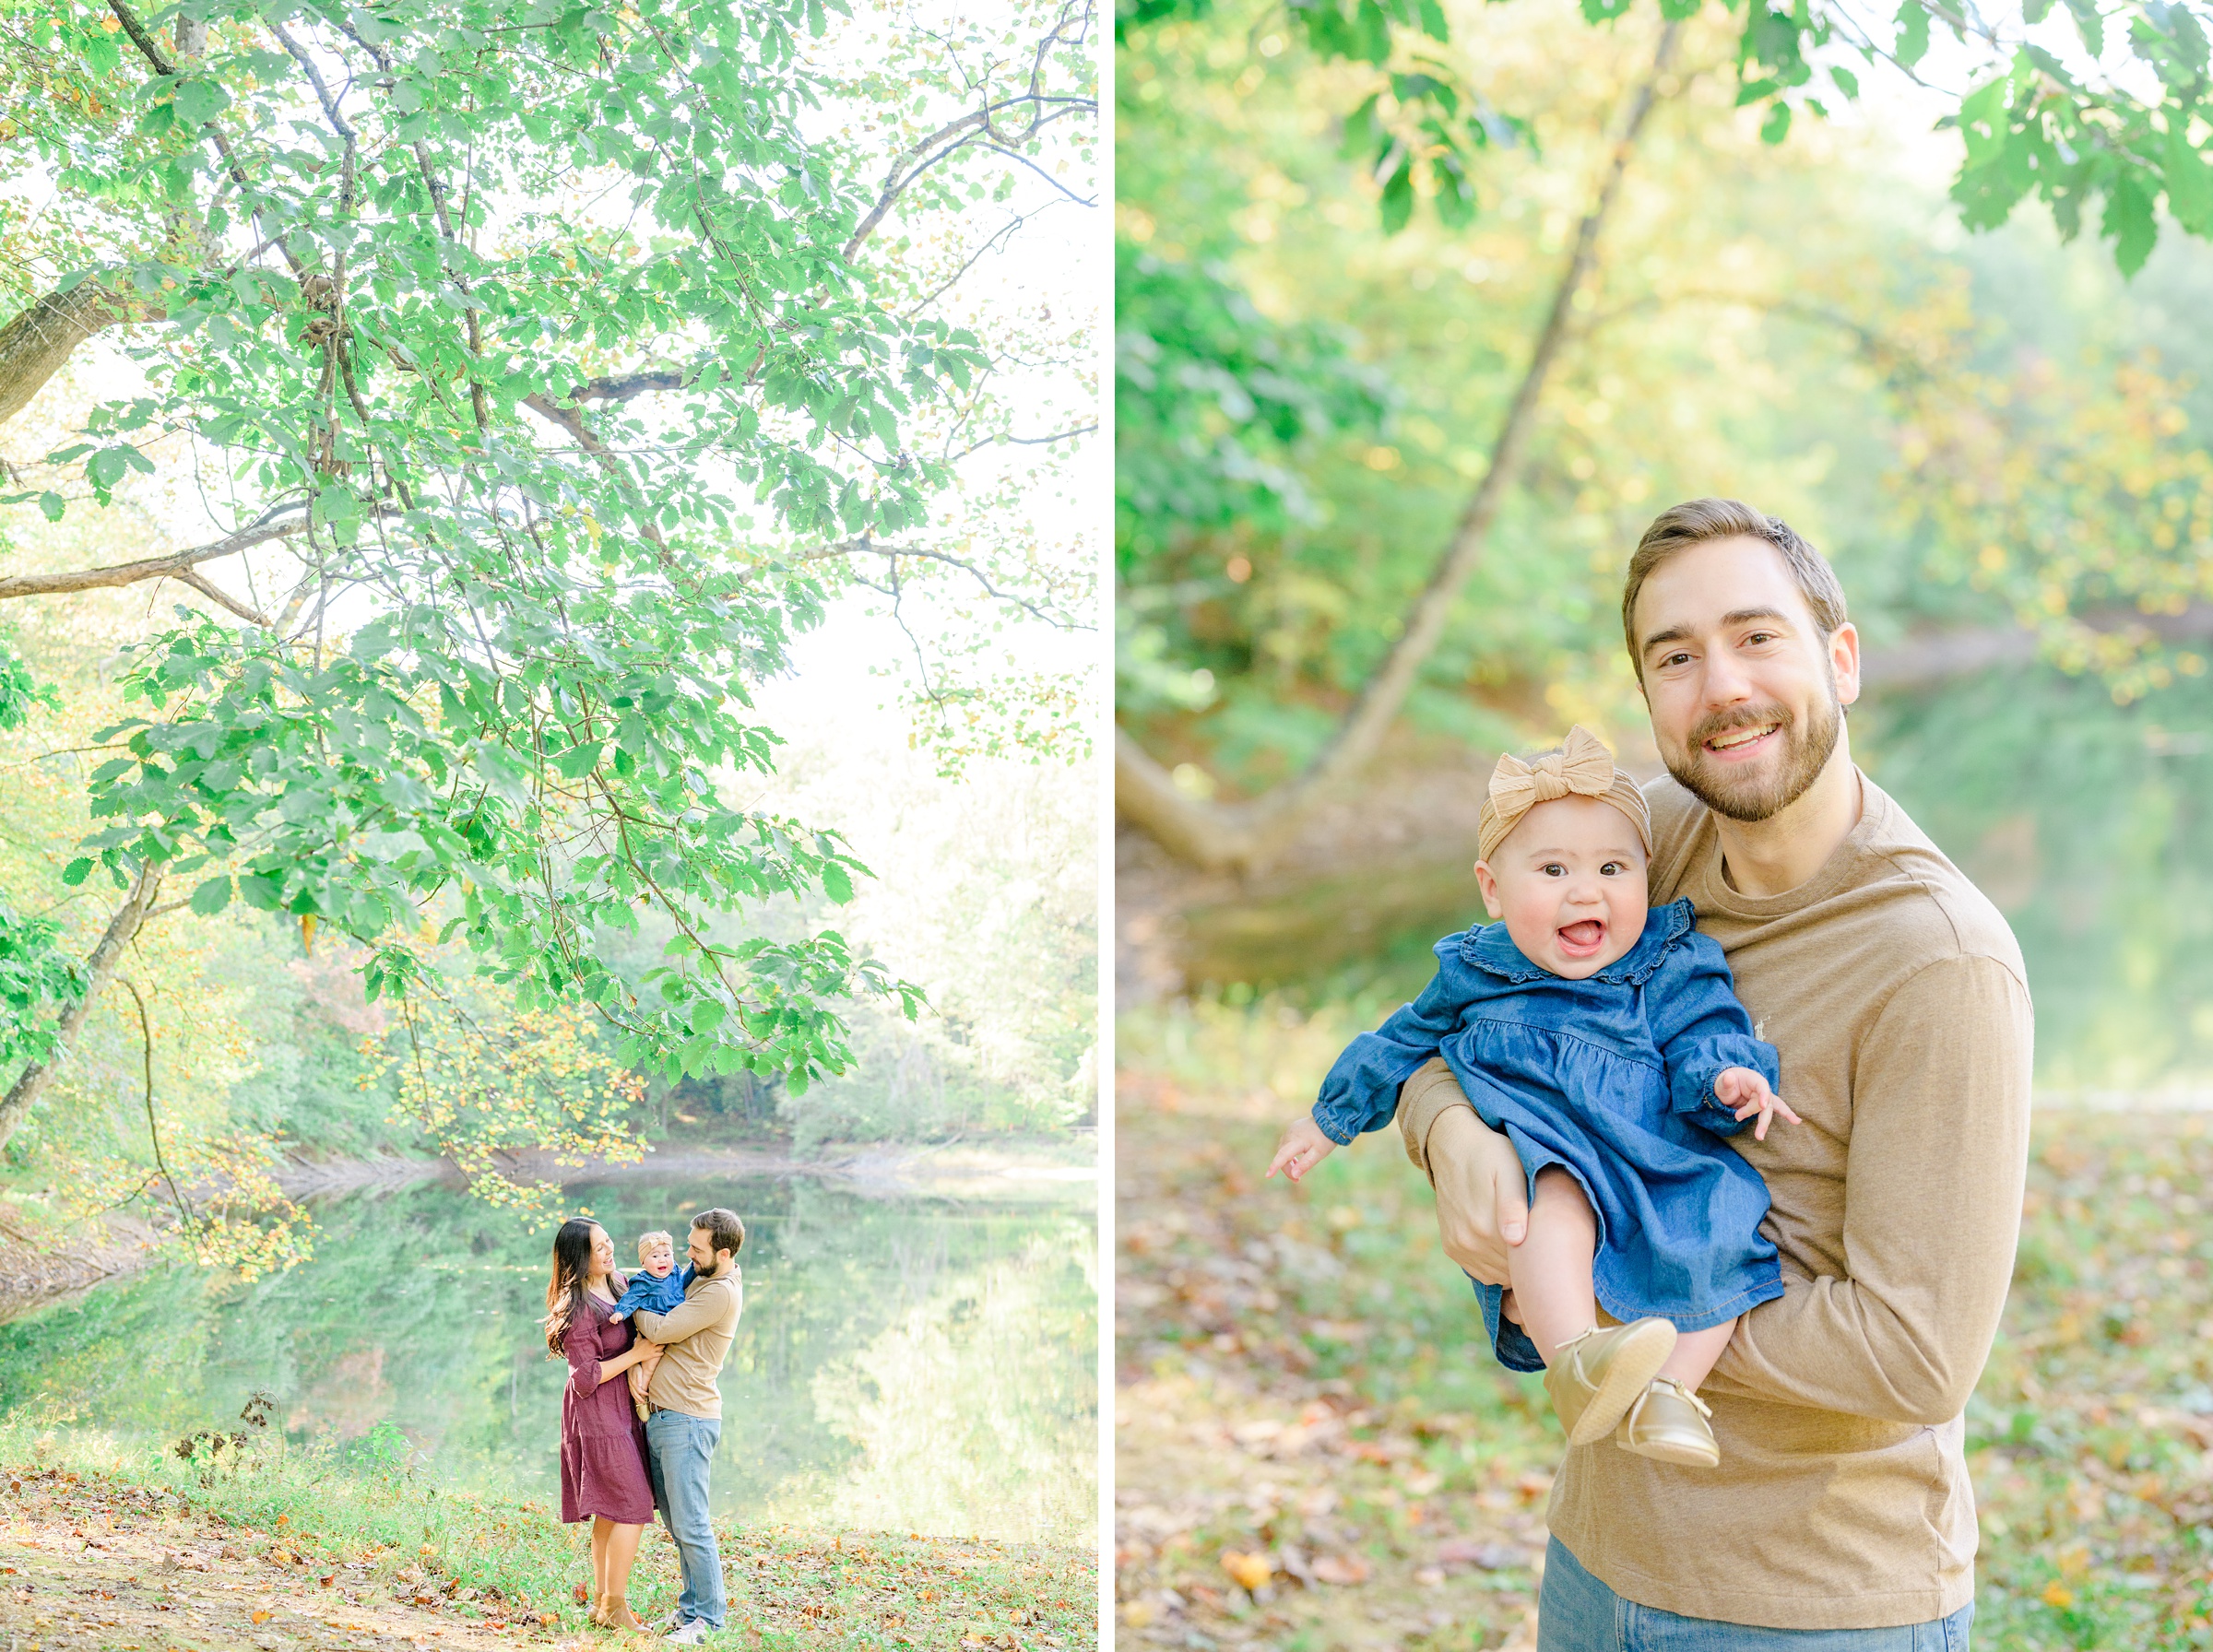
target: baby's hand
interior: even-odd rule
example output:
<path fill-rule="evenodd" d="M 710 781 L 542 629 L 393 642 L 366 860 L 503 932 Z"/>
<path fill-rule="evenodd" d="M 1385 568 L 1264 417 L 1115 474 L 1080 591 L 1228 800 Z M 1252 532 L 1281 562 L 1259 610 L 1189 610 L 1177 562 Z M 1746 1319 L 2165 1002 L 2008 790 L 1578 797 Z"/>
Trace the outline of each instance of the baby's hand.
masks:
<path fill-rule="evenodd" d="M 1280 1139 L 1264 1178 L 1272 1176 L 1281 1169 L 1295 1184 L 1331 1151 L 1336 1144 L 1324 1135 L 1309 1115 L 1303 1115 L 1286 1127 Z"/>
<path fill-rule="evenodd" d="M 1721 1072 L 1714 1080 L 1715 1098 L 1724 1106 L 1734 1108 L 1734 1116 L 1740 1122 L 1757 1113 L 1759 1118 L 1754 1131 L 1755 1139 L 1762 1140 L 1774 1115 L 1779 1115 L 1791 1122 L 1802 1122 L 1797 1115 L 1773 1094 L 1763 1076 L 1754 1069 L 1735 1066 Z"/>

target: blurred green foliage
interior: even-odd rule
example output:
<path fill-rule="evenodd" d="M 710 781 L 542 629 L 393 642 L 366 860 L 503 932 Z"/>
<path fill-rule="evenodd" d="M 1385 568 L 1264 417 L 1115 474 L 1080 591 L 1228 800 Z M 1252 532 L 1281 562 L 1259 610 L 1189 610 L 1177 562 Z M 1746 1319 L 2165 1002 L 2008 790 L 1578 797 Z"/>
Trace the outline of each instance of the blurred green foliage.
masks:
<path fill-rule="evenodd" d="M 2047 1084 L 2116 1088 L 2213 1070 L 2201 859 L 2213 783 L 2213 652 L 2183 623 L 2213 598 L 2213 336 L 2193 322 L 2213 297 L 2213 249 L 2175 238 L 2128 281 L 2097 248 L 2065 244 L 2040 207 L 1968 237 L 1941 190 L 1942 139 L 1909 142 L 1896 122 L 1828 123 L 1771 146 L 1734 100 L 1731 36 L 1712 18 L 1686 25 L 1678 69 L 1636 156 L 1578 321 L 1539 406 L 1527 460 L 1372 782 L 1594 726 L 1633 754 L 1648 749 L 1641 708 L 1618 635 L 1618 590 L 1628 550 L 1656 511 L 1682 498 L 1730 493 L 1789 520 L 1836 562 L 1866 647 L 2028 631 L 2043 663 L 1872 693 L 1853 713 L 1853 753 L 2007 910 L 2029 952 Z M 1485 160 L 1498 204 L 1462 231 L 1424 218 L 1392 239 L 1376 234 L 1373 182 L 1346 173 L 1333 120 L 1354 71 L 1314 61 L 1265 11 L 1230 8 L 1130 31 L 1120 51 L 1119 717 L 1148 750 L 1239 796 L 1257 795 L 1304 769 L 1391 643 L 1473 491 L 1562 267 L 1624 88 L 1649 68 L 1650 30 L 1595 33 L 1566 6 L 1521 5 L 1452 14 L 1464 72 L 1526 113 L 1534 140 Z M 1426 942 L 1468 920 L 1474 896 L 1458 856 L 1260 881 L 1181 915 L 1188 978 L 1229 991 L 1285 986 L 1303 1003 L 1398 1001 L 1427 974 Z M 1231 418 L 1265 350 L 1319 387 L 1297 421 Z M 1298 492 L 1232 494 L 1225 445 L 1291 478 Z M 1242 333 L 1173 322 L 1196 282 L 1211 316 L 1255 313 Z M 1355 402 L 1320 390 L 1350 382 L 1374 389 Z M 1164 407 L 1160 384 L 1205 385 Z"/>
<path fill-rule="evenodd" d="M 2213 253 L 2193 242 L 2166 248 L 2135 285 L 2028 216 L 1997 235 L 1961 242 L 1921 159 L 1871 129 L 1829 130 L 1824 142 L 1769 147 L 1723 93 L 1724 40 L 1692 27 L 1678 83 L 1632 165 L 1632 194 L 1605 236 L 1590 305 L 1542 403 L 1529 461 L 1406 714 L 1413 728 L 1481 743 L 1586 713 L 1619 724 L 1635 713 L 1613 619 L 1626 551 L 1658 507 L 1701 492 L 1736 492 L 1789 519 L 1833 557 L 1874 644 L 1914 628 L 2038 622 L 2059 655 L 2141 690 L 2205 663 L 2136 643 L 2101 655 L 2079 618 L 2207 597 L 2213 569 L 2213 477 L 2196 432 L 2208 425 L 2204 338 L 2184 323 L 2213 285 Z M 1541 141 L 1495 159 L 1504 205 L 1464 233 L 1425 223 L 1391 242 L 1377 237 L 1362 206 L 1370 185 L 1343 176 L 1325 114 L 1334 71 L 1244 49 L 1263 14 L 1155 27 L 1122 49 L 1118 558 L 1127 720 L 1154 750 L 1190 751 L 1227 785 L 1249 793 L 1299 768 L 1385 651 L 1477 481 L 1555 280 L 1616 97 L 1642 64 L 1636 41 L 1595 36 L 1560 8 L 1499 7 L 1470 19 L 1462 44 L 1485 78 L 1518 87 Z M 1320 417 L 1265 419 L 1247 352 L 1319 337 L 1333 348 L 1303 360 Z M 1169 324 L 1199 281 L 1223 313 L 1241 290 L 1262 320 L 1237 334 Z M 1287 471 L 1298 490 L 1236 498 L 1219 485 L 1239 472 Z M 1382 394 L 1350 404 L 1326 392 L 1356 370 Z M 1183 406 L 1163 407 L 1161 386 L 1187 386 Z"/>
<path fill-rule="evenodd" d="M 1888 27 L 1841 9 L 1728 1 L 1736 105 L 1755 112 L 1762 142 L 1782 144 L 1801 111 L 1821 119 L 1863 94 L 1848 56 L 1877 73 L 1900 68 L 1944 110 L 1937 125 L 1960 131 L 1965 148 L 1950 192 L 1970 228 L 1996 228 L 2026 199 L 2041 199 L 2068 240 L 2093 226 L 2122 272 L 2134 276 L 2159 240 L 2158 207 L 2191 236 L 2213 236 L 2213 76 L 2207 18 L 2183 0 L 2069 0 L 2061 21 L 2051 0 L 2028 0 L 2016 16 L 1991 17 L 1922 0 L 1904 0 Z M 1478 150 L 1530 136 L 1511 89 L 1495 95 L 1451 51 L 1455 28 L 1440 0 L 1297 0 L 1266 18 L 1280 28 L 1262 54 L 1281 53 L 1286 32 L 1321 63 L 1366 65 L 1366 98 L 1343 119 L 1343 153 L 1372 175 L 1383 230 L 1397 233 L 1425 196 L 1447 228 L 1465 228 L 1479 209 Z M 1117 0 L 1116 41 L 1131 44 L 1163 23 L 1218 21 L 1216 0 Z M 1931 49 L 1933 30 L 1951 36 L 1951 74 L 1925 79 L 1912 73 Z M 1584 22 L 1609 26 L 1632 12 L 1632 0 L 1579 0 Z M 1659 17 L 1673 24 L 1699 16 L 1697 0 L 1659 0 Z"/>

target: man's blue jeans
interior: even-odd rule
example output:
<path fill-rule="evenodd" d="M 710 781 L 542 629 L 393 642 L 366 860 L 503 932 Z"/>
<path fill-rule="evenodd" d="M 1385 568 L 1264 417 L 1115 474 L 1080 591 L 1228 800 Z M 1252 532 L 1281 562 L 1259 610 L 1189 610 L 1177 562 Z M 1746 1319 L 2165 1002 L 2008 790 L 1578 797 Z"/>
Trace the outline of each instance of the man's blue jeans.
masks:
<path fill-rule="evenodd" d="M 1903 1626 L 1866 1629 L 1799 1631 L 1757 1627 L 1686 1617 L 1628 1602 L 1587 1571 L 1556 1537 L 1549 1543 L 1540 1593 L 1539 1652 L 1968 1652 L 1972 1603 L 1944 1619 Z"/>
<path fill-rule="evenodd" d="M 649 1472 L 655 1502 L 678 1549 L 683 1586 L 677 1610 L 680 1621 L 702 1619 L 715 1631 L 724 1627 L 727 1606 L 724 1578 L 709 1516 L 708 1476 L 720 1432 L 720 1422 L 661 1409 L 651 1415 L 645 1427 Z"/>

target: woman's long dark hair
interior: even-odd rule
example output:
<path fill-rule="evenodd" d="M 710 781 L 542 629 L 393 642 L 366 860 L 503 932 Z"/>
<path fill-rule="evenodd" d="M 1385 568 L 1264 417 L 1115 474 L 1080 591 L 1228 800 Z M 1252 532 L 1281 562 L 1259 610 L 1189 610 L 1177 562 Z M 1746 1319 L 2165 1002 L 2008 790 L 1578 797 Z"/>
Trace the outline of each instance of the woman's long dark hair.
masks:
<path fill-rule="evenodd" d="M 565 1358 L 564 1343 L 566 1331 L 576 1314 L 586 1311 L 586 1283 L 590 1271 L 594 1233 L 599 1224 L 587 1218 L 572 1218 L 562 1225 L 553 1241 L 551 1278 L 547 1292 L 547 1315 L 542 1323 L 550 1357 Z"/>

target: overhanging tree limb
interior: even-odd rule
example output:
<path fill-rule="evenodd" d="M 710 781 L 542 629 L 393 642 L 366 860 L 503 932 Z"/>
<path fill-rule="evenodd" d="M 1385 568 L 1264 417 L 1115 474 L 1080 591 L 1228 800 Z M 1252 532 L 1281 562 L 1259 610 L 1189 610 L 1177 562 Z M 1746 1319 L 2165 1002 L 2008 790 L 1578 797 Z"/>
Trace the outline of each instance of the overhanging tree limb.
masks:
<path fill-rule="evenodd" d="M 1211 867 L 1260 863 L 1284 844 L 1322 796 L 1368 762 L 1398 714 L 1419 673 L 1443 636 L 1453 604 L 1481 560 L 1499 504 L 1520 474 L 1537 407 L 1567 332 L 1574 303 L 1594 264 L 1597 244 L 1675 53 L 1680 25 L 1670 21 L 1663 30 L 1651 68 L 1633 93 L 1592 205 L 1584 216 L 1534 348 L 1501 425 L 1485 475 L 1464 507 L 1443 554 L 1405 615 L 1396 641 L 1318 755 L 1298 776 L 1249 802 L 1221 807 L 1187 795 L 1130 735 L 1117 729 L 1117 808 L 1179 857 Z"/>
<path fill-rule="evenodd" d="M 935 562 L 967 572 L 989 598 L 1019 608 L 1055 629 L 1084 631 L 1095 629 L 1064 613 L 1055 613 L 1035 601 L 998 585 L 977 561 L 937 549 L 903 545 L 879 544 L 867 536 L 799 552 L 792 560 L 800 563 L 866 555 L 881 558 L 894 568 L 899 559 L 905 558 Z M 884 589 L 864 580 L 873 589 Z"/>
<path fill-rule="evenodd" d="M 172 77 L 177 74 L 177 65 L 164 55 L 158 43 L 124 0 L 107 0 L 108 6 L 137 50 L 160 77 Z M 222 130 L 212 121 L 203 123 L 201 128 L 223 162 L 226 172 L 251 206 L 257 224 L 261 219 L 261 210 L 252 180 Z M 278 238 L 272 238 L 297 278 L 304 280 L 310 272 L 294 253 Z"/>
<path fill-rule="evenodd" d="M 55 1025 L 53 1055 L 28 1066 L 0 1101 L 0 1146 L 4 1146 L 57 1072 L 58 1066 L 71 1049 L 94 1002 L 113 974 L 124 950 L 139 931 L 161 885 L 164 871 L 158 865 L 144 865 L 124 903 L 115 913 L 87 962 L 83 993 L 62 1011 Z"/>
<path fill-rule="evenodd" d="M 235 616 L 264 630 L 276 629 L 276 622 L 257 609 L 232 597 L 195 572 L 185 571 L 175 575 L 179 582 L 206 596 Z"/>
<path fill-rule="evenodd" d="M 304 532 L 308 525 L 307 505 L 295 502 L 266 513 L 248 526 L 210 544 L 165 556 L 100 568 L 0 577 L 0 600 L 128 585 L 151 579 L 177 577 L 256 623 L 267 624 L 259 615 L 246 612 L 190 573 L 200 564 Z"/>
<path fill-rule="evenodd" d="M 593 433 L 578 408 L 562 407 L 549 396 L 533 393 L 522 404 L 567 432 L 615 484 L 636 516 L 641 535 L 656 548 L 665 571 L 689 586 L 692 583 L 678 572 L 649 503 L 633 477 L 616 454 Z"/>
<path fill-rule="evenodd" d="M 600 400 L 624 402 L 647 392 L 680 390 L 687 387 L 698 378 L 697 371 L 666 370 L 645 372 L 596 379 L 572 387 L 569 397 L 574 400 Z"/>
<path fill-rule="evenodd" d="M 1909 691 L 2002 667 L 2021 667 L 2034 663 L 2045 645 L 2045 638 L 2026 626 L 2011 625 L 1942 631 L 1911 635 L 1896 643 L 1865 653 L 1862 675 L 1866 690 L 1873 693 Z M 2094 609 L 2076 615 L 2071 622 L 2088 632 L 2135 637 L 2170 646 L 2213 642 L 2213 603 L 2191 603 L 2179 613 L 2146 614 L 2129 608 Z"/>
<path fill-rule="evenodd" d="M 876 199 L 843 248 L 843 256 L 850 261 L 867 242 L 902 196 L 926 174 L 964 148 L 981 144 L 1007 152 L 1002 143 L 1024 143 L 1048 124 L 1068 114 L 1096 113 L 1095 99 L 1047 94 L 1044 89 L 1044 65 L 1054 45 L 1080 45 L 1088 34 L 1093 13 L 1089 0 L 1068 0 L 1054 24 L 1036 43 L 1027 84 L 1020 93 L 994 100 L 988 98 L 977 108 L 917 140 L 889 166 Z M 1018 131 L 1001 131 L 998 124 L 999 117 L 1024 108 L 1030 112 L 1026 126 Z M 1066 187 L 1046 175 L 1055 188 Z"/>

